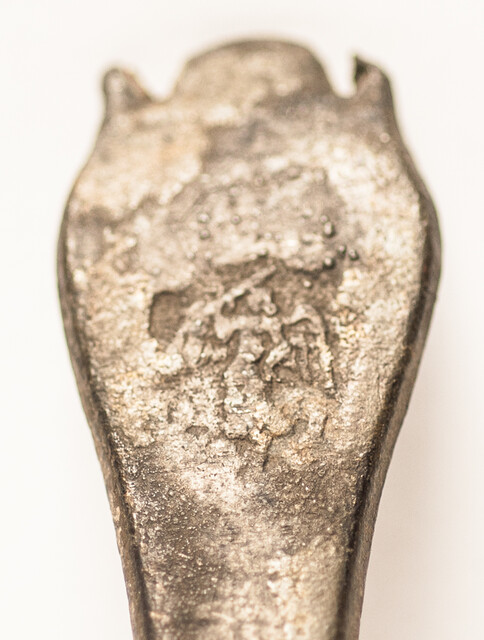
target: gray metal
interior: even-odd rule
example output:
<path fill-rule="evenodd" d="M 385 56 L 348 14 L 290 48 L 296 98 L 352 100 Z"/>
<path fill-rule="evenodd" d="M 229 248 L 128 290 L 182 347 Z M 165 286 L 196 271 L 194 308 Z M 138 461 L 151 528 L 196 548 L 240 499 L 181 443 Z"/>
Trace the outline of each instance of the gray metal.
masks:
<path fill-rule="evenodd" d="M 134 634 L 137 640 L 202 639 L 225 640 L 357 639 L 367 562 L 378 501 L 395 439 L 406 410 L 430 318 L 439 274 L 439 237 L 434 208 L 397 132 L 388 80 L 377 67 L 356 61 L 356 93 L 346 100 L 334 94 L 319 63 L 303 48 L 282 42 L 244 42 L 218 48 L 189 61 L 170 99 L 159 101 L 150 98 L 131 75 L 116 69 L 105 77 L 106 115 L 95 148 L 69 198 L 59 243 L 59 285 L 66 332 L 79 388 L 104 472 L 127 583 Z"/>

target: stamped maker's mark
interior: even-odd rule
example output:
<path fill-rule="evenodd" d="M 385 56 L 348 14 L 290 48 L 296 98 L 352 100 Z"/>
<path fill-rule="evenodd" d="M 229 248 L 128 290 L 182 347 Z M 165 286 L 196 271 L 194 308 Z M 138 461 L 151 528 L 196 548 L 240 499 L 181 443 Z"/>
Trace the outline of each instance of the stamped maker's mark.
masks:
<path fill-rule="evenodd" d="M 263 449 L 269 446 L 273 438 L 291 434 L 295 425 L 306 422 L 302 392 L 310 386 L 322 397 L 331 397 L 334 393 L 333 357 L 327 341 L 324 323 L 320 313 L 301 296 L 296 295 L 294 300 L 282 302 L 275 276 L 280 266 L 266 263 L 235 284 L 233 275 L 230 286 L 215 274 L 211 282 L 211 295 L 194 285 L 179 291 L 161 291 L 154 296 L 150 316 L 150 331 L 167 354 L 174 356 L 172 368 L 164 373 L 165 380 L 180 375 L 184 377 L 210 376 L 222 389 L 219 411 L 221 425 L 228 438 L 248 438 Z M 220 293 L 213 295 L 215 278 Z"/>

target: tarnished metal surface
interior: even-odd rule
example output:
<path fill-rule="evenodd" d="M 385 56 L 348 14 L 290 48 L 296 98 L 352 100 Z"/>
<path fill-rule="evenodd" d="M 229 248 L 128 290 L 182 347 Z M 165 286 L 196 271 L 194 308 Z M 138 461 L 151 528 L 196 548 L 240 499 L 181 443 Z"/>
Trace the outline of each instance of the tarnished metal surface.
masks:
<path fill-rule="evenodd" d="M 379 69 L 360 61 L 356 64 L 356 93 L 349 100 L 334 95 L 318 62 L 303 48 L 279 42 L 248 42 L 215 49 L 189 62 L 171 98 L 153 101 L 127 73 L 113 69 L 105 78 L 106 116 L 94 151 L 69 198 L 60 240 L 59 273 L 62 308 L 76 376 L 104 470 L 126 576 L 135 638 L 142 640 L 356 639 L 365 575 L 377 504 L 391 451 L 407 405 L 435 297 L 439 267 L 439 241 L 434 209 L 397 133 L 388 82 Z"/>

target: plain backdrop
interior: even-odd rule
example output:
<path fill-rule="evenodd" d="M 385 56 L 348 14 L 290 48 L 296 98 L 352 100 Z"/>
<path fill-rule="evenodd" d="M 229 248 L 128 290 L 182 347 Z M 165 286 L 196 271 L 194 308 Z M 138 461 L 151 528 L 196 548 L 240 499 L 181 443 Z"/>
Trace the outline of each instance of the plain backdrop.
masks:
<path fill-rule="evenodd" d="M 74 179 L 87 157 L 102 116 L 100 76 L 112 63 L 132 67 L 152 93 L 167 94 L 185 59 L 202 48 L 233 38 L 271 36 L 305 42 L 321 57 L 338 92 L 352 93 L 351 56 L 356 53 L 383 66 L 391 76 L 401 129 L 439 210 L 443 239 L 443 275 L 428 342 L 412 400 L 391 465 L 380 508 L 369 569 L 360 640 L 478 640 L 484 634 L 484 521 L 482 492 L 484 488 L 483 331 L 484 303 L 483 118 L 484 2 L 436 0 L 285 1 L 110 1 L 0 0 L 0 310 L 0 455 L 0 637 L 8 639 L 130 640 L 131 634 L 123 577 L 102 476 L 78 397 L 65 343 L 57 299 L 55 266 L 56 238 L 64 203 Z"/>

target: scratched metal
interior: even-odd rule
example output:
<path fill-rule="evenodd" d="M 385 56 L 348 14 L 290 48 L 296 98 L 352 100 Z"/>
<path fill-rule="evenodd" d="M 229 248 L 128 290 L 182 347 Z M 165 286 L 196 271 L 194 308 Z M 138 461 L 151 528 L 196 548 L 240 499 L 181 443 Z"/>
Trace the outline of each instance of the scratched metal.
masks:
<path fill-rule="evenodd" d="M 280 42 L 249 42 L 220 47 L 190 61 L 170 98 L 160 101 L 150 98 L 131 75 L 116 69 L 105 77 L 106 113 L 97 143 L 69 198 L 59 244 L 60 292 L 67 336 L 79 387 L 105 475 L 125 573 L 136 640 L 203 639 L 226 640 L 281 639 L 351 640 L 357 637 L 367 563 L 376 510 L 391 451 L 409 399 L 436 292 L 439 268 L 439 235 L 433 205 L 402 144 L 396 127 L 388 81 L 378 68 L 357 60 L 355 95 L 344 99 L 334 94 L 319 63 L 303 48 Z"/>

